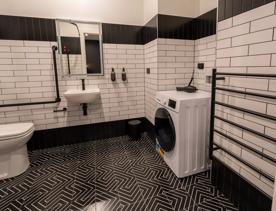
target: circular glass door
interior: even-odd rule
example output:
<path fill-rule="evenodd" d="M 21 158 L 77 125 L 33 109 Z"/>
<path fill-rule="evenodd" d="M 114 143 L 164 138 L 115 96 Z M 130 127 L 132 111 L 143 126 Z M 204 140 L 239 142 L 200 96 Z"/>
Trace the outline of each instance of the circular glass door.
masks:
<path fill-rule="evenodd" d="M 162 108 L 160 108 L 156 111 L 155 118 L 155 130 L 157 138 L 158 141 L 163 150 L 167 152 L 171 151 L 174 148 L 175 144 L 175 128 L 171 117 L 169 113 L 166 109 Z"/>

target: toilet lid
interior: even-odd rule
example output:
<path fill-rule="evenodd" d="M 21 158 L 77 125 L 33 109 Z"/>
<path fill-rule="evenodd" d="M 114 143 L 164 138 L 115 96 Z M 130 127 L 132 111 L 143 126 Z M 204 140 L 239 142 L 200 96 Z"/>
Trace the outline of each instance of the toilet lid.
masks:
<path fill-rule="evenodd" d="M 11 139 L 9 138 L 19 137 L 23 136 L 28 133 L 33 132 L 34 128 L 34 124 L 32 123 L 16 123 L 12 124 L 8 124 L 0 125 L 0 141 L 2 140 Z"/>

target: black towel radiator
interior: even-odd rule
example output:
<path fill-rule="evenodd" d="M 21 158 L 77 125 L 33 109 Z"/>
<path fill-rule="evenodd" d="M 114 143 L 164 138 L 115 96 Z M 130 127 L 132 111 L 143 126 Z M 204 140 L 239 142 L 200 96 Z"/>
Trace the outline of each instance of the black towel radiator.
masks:
<path fill-rule="evenodd" d="M 210 132 L 210 141 L 209 156 L 211 160 L 213 157 L 213 151 L 220 150 L 224 152 L 237 160 L 247 166 L 261 175 L 265 178 L 274 183 L 274 177 L 261 170 L 255 166 L 248 162 L 243 159 L 224 147 L 214 143 L 214 133 L 218 134 L 228 140 L 237 144 L 241 147 L 247 150 L 268 160 L 276 165 L 276 159 L 254 148 L 249 146 L 230 136 L 216 129 L 214 124 L 216 119 L 226 123 L 235 127 L 253 134 L 276 144 L 276 138 L 259 132 L 245 126 L 221 117 L 217 116 L 215 113 L 216 105 L 217 105 L 245 113 L 272 121 L 276 121 L 276 117 L 274 116 L 251 110 L 216 101 L 216 92 L 217 90 L 225 92 L 258 97 L 274 100 L 276 100 L 276 96 L 267 94 L 256 93 L 247 91 L 243 91 L 225 88 L 221 87 L 217 87 L 217 80 L 225 80 L 225 77 L 237 76 L 238 77 L 249 77 L 268 78 L 272 78 L 276 79 L 276 74 L 269 74 L 239 73 L 219 72 L 215 69 L 213 69 L 212 80 L 212 86 L 211 109 Z"/>

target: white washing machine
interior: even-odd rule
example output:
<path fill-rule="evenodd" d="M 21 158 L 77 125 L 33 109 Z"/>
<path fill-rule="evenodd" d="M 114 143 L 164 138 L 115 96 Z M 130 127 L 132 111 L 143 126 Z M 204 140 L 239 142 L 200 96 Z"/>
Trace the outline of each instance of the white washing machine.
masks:
<path fill-rule="evenodd" d="M 189 93 L 174 91 L 163 91 L 157 92 L 156 99 L 158 106 L 155 115 L 155 128 L 157 139 L 157 149 L 169 167 L 170 167 L 177 177 L 181 178 L 207 170 L 210 165 L 210 161 L 208 157 L 209 149 L 209 127 L 211 96 L 209 92 L 198 91 L 195 93 Z"/>

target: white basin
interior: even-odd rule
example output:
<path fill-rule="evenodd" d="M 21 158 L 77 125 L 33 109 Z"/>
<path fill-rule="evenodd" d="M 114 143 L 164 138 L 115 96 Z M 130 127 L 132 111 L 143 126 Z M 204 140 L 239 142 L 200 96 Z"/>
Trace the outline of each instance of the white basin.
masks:
<path fill-rule="evenodd" d="M 100 90 L 97 88 L 93 88 L 95 89 L 77 90 L 69 90 L 64 93 L 64 95 L 68 102 L 73 103 L 80 104 L 87 103 L 91 103 L 95 101 L 96 101 L 100 94 Z"/>

